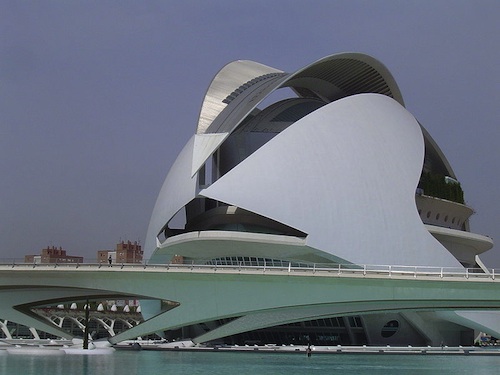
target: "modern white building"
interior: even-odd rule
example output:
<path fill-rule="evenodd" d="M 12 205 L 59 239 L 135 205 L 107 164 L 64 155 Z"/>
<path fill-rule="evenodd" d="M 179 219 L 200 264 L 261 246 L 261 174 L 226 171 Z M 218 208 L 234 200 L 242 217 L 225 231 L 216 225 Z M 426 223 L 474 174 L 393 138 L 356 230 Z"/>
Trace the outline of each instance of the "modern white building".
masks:
<path fill-rule="evenodd" d="M 152 263 L 176 262 L 239 265 L 339 265 L 357 267 L 380 265 L 389 266 L 471 268 L 471 272 L 489 272 L 478 257 L 494 245 L 490 238 L 470 232 L 469 218 L 475 211 L 465 203 L 458 179 L 441 150 L 426 130 L 405 107 L 401 93 L 391 73 L 379 61 L 365 54 L 343 53 L 326 57 L 290 74 L 252 61 L 235 61 L 222 68 L 212 81 L 204 98 L 195 134 L 187 143 L 168 173 L 154 208 L 147 235 L 144 257 Z M 497 313 L 430 310 L 358 314 L 355 310 L 340 317 L 320 316 L 316 319 L 234 335 L 224 339 L 231 342 L 263 341 L 288 344 L 308 341 L 317 344 L 455 345 L 472 343 L 476 331 L 500 332 L 500 320 Z M 186 327 L 173 335 L 194 337 L 218 327 L 237 317 L 222 317 Z M 159 302 L 144 301 L 142 311 L 146 319 L 162 311 Z"/>

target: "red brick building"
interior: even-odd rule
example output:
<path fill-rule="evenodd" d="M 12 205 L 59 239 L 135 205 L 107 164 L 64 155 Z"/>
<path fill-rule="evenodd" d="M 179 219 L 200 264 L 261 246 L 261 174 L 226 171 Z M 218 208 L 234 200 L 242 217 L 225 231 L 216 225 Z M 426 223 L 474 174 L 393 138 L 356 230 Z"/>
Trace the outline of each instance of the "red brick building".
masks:
<path fill-rule="evenodd" d="M 97 253 L 97 258 L 99 263 L 108 263 L 111 256 L 111 263 L 141 263 L 143 259 L 143 252 L 141 246 L 135 240 L 134 242 L 128 241 L 126 242 L 122 241 L 116 245 L 116 250 L 99 250 Z"/>
<path fill-rule="evenodd" d="M 65 250 L 61 247 L 58 248 L 54 246 L 42 249 L 41 254 L 39 255 L 25 255 L 25 262 L 28 263 L 83 263 L 83 257 L 79 256 L 71 256 L 67 255 Z"/>

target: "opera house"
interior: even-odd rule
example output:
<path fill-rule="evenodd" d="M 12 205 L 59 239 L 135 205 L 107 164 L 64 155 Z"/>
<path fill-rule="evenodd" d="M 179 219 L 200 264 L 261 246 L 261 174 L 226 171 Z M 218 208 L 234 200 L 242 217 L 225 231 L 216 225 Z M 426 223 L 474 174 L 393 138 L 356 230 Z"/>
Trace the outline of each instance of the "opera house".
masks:
<path fill-rule="evenodd" d="M 292 73 L 250 61 L 233 61 L 216 74 L 205 95 L 195 133 L 185 146 L 168 173 L 154 208 L 144 249 L 151 263 L 198 263 L 229 265 L 322 265 L 358 268 L 368 265 L 469 268 L 479 272 L 489 272 L 478 257 L 493 246 L 491 238 L 470 232 L 469 218 L 475 211 L 466 204 L 458 178 L 441 150 L 431 136 L 412 114 L 407 111 L 397 83 L 384 65 L 366 54 L 342 53 L 325 57 Z M 431 309 L 415 311 L 363 313 L 354 312 L 332 317 L 324 315 L 311 319 L 245 332 L 223 338 L 228 343 L 256 342 L 286 344 L 311 342 L 317 345 L 441 345 L 472 344 L 475 332 L 497 331 L 499 319 L 496 313 Z M 222 317 L 188 326 L 171 333 L 172 337 L 197 337 L 237 317 Z M 159 303 L 145 301 L 142 310 L 145 320 L 160 312 Z"/>

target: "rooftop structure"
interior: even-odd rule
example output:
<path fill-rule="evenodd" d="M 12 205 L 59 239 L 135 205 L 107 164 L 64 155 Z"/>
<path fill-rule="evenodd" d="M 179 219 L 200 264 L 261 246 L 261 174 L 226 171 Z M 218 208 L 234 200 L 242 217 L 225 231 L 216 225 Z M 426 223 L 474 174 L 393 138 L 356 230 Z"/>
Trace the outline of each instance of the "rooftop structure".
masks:
<path fill-rule="evenodd" d="M 25 263 L 83 263 L 83 257 L 79 256 L 73 256 L 67 255 L 66 251 L 61 247 L 58 248 L 54 246 L 42 249 L 41 254 L 39 255 L 25 255 Z"/>
<path fill-rule="evenodd" d="M 107 263 L 111 261 L 113 263 L 141 263 L 143 260 L 143 253 L 141 245 L 139 245 L 137 241 L 132 242 L 130 241 L 122 241 L 116 244 L 116 250 L 99 250 L 97 253 L 97 258 L 99 263 Z"/>

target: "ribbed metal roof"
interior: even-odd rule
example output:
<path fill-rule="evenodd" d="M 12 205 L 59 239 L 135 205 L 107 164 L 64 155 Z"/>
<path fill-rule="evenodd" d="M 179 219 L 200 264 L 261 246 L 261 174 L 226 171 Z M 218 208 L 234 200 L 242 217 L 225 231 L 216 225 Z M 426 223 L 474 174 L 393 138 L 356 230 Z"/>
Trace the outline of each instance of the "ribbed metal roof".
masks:
<path fill-rule="evenodd" d="M 239 94 L 259 81 L 251 81 L 259 77 L 263 77 L 268 78 L 274 74 L 283 72 L 256 62 L 244 60 L 238 60 L 230 63 L 223 67 L 217 74 L 212 81 L 205 96 L 200 113 L 197 130 L 197 134 L 202 134 L 206 133 L 208 128 L 218 116 L 227 106 L 232 101 L 227 99 L 239 88 L 241 90 L 235 94 Z M 236 95 L 231 99 L 235 99 Z M 247 83 L 252 82 L 252 84 Z"/>
<path fill-rule="evenodd" d="M 395 99 L 403 104 L 402 97 L 400 92 L 392 77 L 386 69 L 379 63 L 380 66 L 376 66 L 367 62 L 368 58 L 366 55 L 354 54 L 348 54 L 353 57 L 340 57 L 336 55 L 324 59 L 312 64 L 300 71 L 296 73 L 286 82 L 285 86 L 294 88 L 299 95 L 309 96 L 311 92 L 318 96 L 322 97 L 331 101 L 347 96 L 363 93 L 377 93 L 385 95 Z M 318 84 L 319 80 L 330 85 Z"/>

